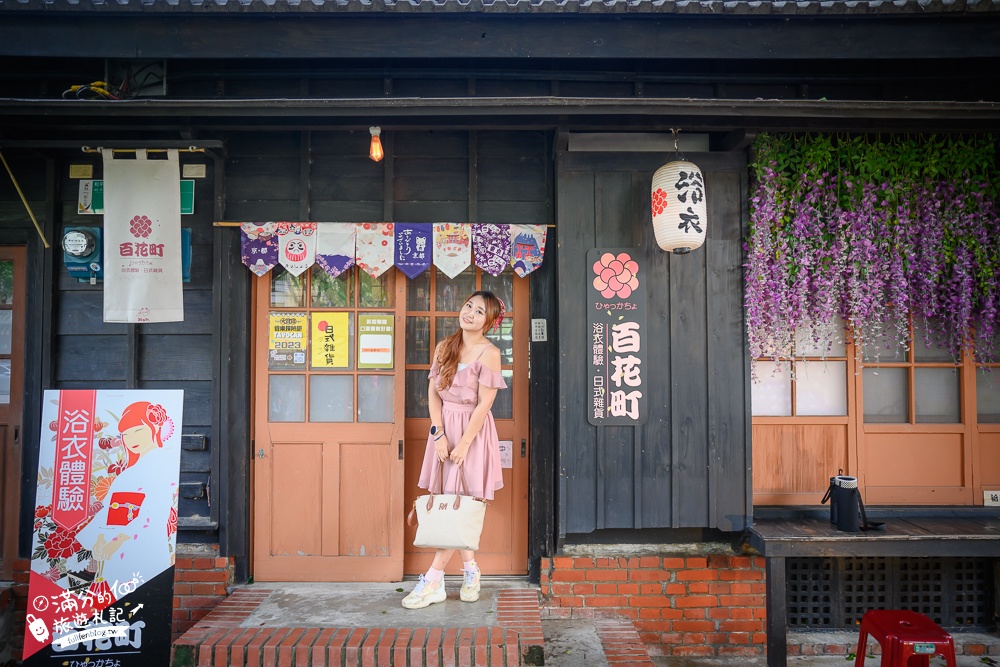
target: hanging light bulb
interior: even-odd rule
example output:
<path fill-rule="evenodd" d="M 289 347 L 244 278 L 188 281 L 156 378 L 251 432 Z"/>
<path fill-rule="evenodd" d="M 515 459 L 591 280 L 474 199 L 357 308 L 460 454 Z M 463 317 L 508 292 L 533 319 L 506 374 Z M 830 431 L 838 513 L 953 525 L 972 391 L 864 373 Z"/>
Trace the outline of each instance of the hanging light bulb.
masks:
<path fill-rule="evenodd" d="M 383 148 L 381 142 L 380 136 L 381 130 L 379 126 L 371 126 L 369 129 L 371 136 L 370 149 L 369 156 L 373 161 L 378 162 L 382 160 L 384 156 Z"/>

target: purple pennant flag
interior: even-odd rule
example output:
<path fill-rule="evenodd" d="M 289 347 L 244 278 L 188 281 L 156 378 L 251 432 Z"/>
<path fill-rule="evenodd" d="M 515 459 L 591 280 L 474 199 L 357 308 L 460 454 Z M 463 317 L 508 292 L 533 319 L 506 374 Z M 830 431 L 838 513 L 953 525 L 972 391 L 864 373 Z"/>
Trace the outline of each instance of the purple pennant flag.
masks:
<path fill-rule="evenodd" d="M 511 235 L 507 224 L 473 224 L 472 229 L 474 262 L 477 266 L 494 276 L 498 276 L 510 265 L 511 255 Z"/>
<path fill-rule="evenodd" d="M 243 263 L 254 273 L 258 276 L 262 276 L 272 269 L 278 262 L 278 243 L 274 231 L 274 223 L 241 223 L 241 251 Z"/>
<path fill-rule="evenodd" d="M 429 268 L 432 262 L 432 225 L 426 224 L 396 223 L 394 229 L 395 250 L 394 265 L 411 279 L 416 277 Z"/>
<path fill-rule="evenodd" d="M 352 224 L 318 223 L 317 230 L 316 263 L 334 279 L 353 265 L 355 261 L 355 248 L 356 226 Z"/>

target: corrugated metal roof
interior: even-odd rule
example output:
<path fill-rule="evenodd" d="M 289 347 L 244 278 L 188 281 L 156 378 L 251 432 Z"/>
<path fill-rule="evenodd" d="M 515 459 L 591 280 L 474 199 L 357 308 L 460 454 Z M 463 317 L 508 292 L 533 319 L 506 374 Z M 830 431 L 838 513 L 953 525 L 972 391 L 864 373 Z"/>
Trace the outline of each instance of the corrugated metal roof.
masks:
<path fill-rule="evenodd" d="M 1000 0 L 0 0 L 0 10 L 28 10 L 52 12 L 164 13 L 240 13 L 244 14 L 309 13 L 400 13 L 563 14 L 642 14 L 787 16 L 792 15 L 877 15 L 900 14 L 925 15 L 1000 12 Z"/>

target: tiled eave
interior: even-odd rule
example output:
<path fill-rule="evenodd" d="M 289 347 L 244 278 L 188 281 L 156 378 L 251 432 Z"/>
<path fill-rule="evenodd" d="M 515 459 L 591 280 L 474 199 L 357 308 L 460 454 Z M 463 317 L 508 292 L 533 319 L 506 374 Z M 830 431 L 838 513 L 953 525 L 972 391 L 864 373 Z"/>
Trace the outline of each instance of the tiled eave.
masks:
<path fill-rule="evenodd" d="M 0 0 L 0 11 L 37 11 L 67 13 L 112 13 L 116 14 L 161 13 L 202 15 L 209 14 L 321 14 L 325 13 L 456 14 L 637 15 L 777 16 L 908 15 L 952 15 L 974 13 L 1000 13 L 1000 0 L 812 0 L 796 1 L 774 0 L 514 0 Z"/>

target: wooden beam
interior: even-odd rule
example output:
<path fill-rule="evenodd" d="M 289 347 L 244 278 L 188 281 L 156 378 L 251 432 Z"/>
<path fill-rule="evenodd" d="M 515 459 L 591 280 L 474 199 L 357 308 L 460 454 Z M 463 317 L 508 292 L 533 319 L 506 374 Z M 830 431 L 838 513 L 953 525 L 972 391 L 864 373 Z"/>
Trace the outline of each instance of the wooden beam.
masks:
<path fill-rule="evenodd" d="M 428 59 L 577 58 L 596 61 L 615 58 L 647 59 L 665 54 L 682 54 L 685 61 L 704 59 L 853 60 L 901 59 L 918 61 L 942 58 L 994 58 L 1000 56 L 1000 21 L 995 13 L 965 16 L 950 15 L 857 17 L 715 17 L 645 14 L 640 16 L 606 15 L 487 16 L 451 13 L 443 15 L 319 15 L 289 14 L 204 16 L 153 14 L 125 16 L 106 10 L 73 13 L 4 11 L 0 29 L 0 55 L 41 57 L 156 59 L 163 58 L 215 58 L 238 59 L 273 58 L 367 58 Z"/>

